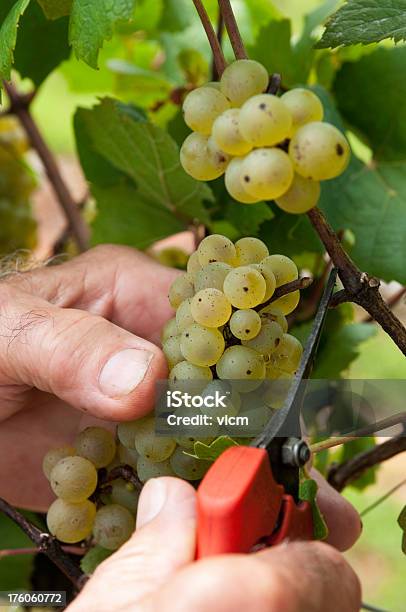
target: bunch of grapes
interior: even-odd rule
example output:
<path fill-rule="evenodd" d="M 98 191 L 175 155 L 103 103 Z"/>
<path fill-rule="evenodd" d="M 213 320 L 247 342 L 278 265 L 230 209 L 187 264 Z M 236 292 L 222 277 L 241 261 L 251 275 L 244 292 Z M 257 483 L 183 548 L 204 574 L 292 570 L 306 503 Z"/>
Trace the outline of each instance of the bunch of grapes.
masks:
<path fill-rule="evenodd" d="M 180 152 L 181 163 L 186 172 L 198 180 L 207 181 L 215 179 L 225 174 L 225 186 L 230 195 L 239 202 L 250 204 L 265 200 L 274 200 L 283 211 L 297 214 L 305 212 L 316 206 L 320 195 L 320 181 L 332 179 L 343 173 L 349 161 L 350 149 L 347 140 L 339 130 L 330 124 L 322 121 L 324 112 L 322 102 L 312 91 L 300 88 L 292 89 L 280 97 L 267 93 L 269 78 L 267 71 L 260 63 L 250 60 L 237 60 L 226 68 L 219 82 L 211 82 L 190 92 L 184 101 L 183 108 L 185 122 L 194 131 L 185 139 Z"/>

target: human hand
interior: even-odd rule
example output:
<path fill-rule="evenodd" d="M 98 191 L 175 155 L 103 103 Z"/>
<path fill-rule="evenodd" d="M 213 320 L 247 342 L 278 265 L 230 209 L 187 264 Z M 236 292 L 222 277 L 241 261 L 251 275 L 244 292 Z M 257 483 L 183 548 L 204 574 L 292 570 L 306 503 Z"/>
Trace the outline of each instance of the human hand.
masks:
<path fill-rule="evenodd" d="M 196 493 L 190 484 L 174 478 L 151 479 L 144 487 L 140 497 L 137 518 L 137 530 L 129 541 L 99 566 L 81 593 L 68 608 L 68 612 L 138 611 L 143 612 L 190 612 L 230 612 L 240 611 L 271 612 L 323 612 L 327 609 L 331 612 L 357 612 L 360 607 L 360 589 L 357 577 L 339 552 L 331 546 L 318 542 L 288 543 L 250 555 L 224 555 L 193 562 L 195 549 L 196 515 L 195 509 Z M 342 550 L 354 542 L 360 531 L 360 521 L 351 506 L 325 483 L 320 488 L 319 502 L 330 529 L 330 541 Z"/>

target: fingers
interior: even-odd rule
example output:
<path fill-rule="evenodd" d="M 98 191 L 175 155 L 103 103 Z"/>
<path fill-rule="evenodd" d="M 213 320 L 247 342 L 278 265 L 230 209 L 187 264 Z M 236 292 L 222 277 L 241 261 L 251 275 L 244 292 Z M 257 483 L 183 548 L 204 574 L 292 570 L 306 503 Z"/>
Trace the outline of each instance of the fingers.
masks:
<path fill-rule="evenodd" d="M 173 478 L 150 479 L 143 489 L 139 502 L 137 518 L 137 530 L 129 541 L 118 551 L 98 567 L 92 578 L 75 601 L 69 608 L 69 612 L 78 612 L 122 610 L 131 610 L 140 609 L 137 604 L 151 593 L 159 589 L 162 584 L 181 567 L 193 560 L 195 549 L 196 512 L 195 505 L 196 494 L 192 486 L 184 481 Z"/>
<path fill-rule="evenodd" d="M 61 265 L 39 269 L 17 276 L 11 277 L 7 282 L 61 307 L 72 307 L 88 311 L 102 316 L 133 333 L 138 334 L 153 341 L 158 341 L 163 323 L 174 314 L 167 299 L 169 287 L 179 271 L 161 265 L 148 256 L 128 247 L 112 245 L 101 245 Z"/>
<path fill-rule="evenodd" d="M 33 297 L 4 282 L 0 287 L 0 379 L 4 394 L 17 385 L 23 385 L 53 394 L 71 405 L 104 419 L 121 420 L 135 418 L 148 412 L 153 406 L 156 379 L 166 377 L 167 369 L 163 354 L 155 345 L 130 333 L 98 316 L 79 310 L 59 308 L 39 298 Z"/>
<path fill-rule="evenodd" d="M 261 612 L 325 612 L 328 608 L 329 612 L 358 612 L 360 605 L 360 587 L 357 577 L 341 555 L 334 549 L 322 543 L 296 543 L 287 545 L 281 545 L 255 555 L 231 555 L 212 558 L 195 563 L 178 572 L 165 587 L 144 602 L 143 612 L 157 611 L 170 612 L 176 607 L 177 612 L 209 612 L 214 609 L 218 612 L 233 612 L 237 610 L 253 610 Z"/>
<path fill-rule="evenodd" d="M 327 524 L 329 531 L 327 542 L 339 550 L 344 551 L 352 547 L 361 534 L 362 526 L 361 520 L 358 513 L 355 509 L 347 500 L 328 484 L 324 478 L 316 470 L 312 470 L 312 476 L 317 482 L 319 486 L 317 497 L 318 504 Z"/>

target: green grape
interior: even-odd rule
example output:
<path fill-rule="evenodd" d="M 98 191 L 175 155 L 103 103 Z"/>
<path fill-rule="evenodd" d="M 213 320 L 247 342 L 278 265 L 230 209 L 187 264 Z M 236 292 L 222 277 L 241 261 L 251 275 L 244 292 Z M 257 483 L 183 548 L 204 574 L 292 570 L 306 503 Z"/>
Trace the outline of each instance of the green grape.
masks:
<path fill-rule="evenodd" d="M 266 292 L 264 297 L 263 302 L 267 302 L 271 298 L 275 291 L 276 287 L 276 280 L 275 276 L 271 270 L 267 269 L 262 269 L 258 263 L 257 265 L 259 270 L 263 276 L 265 280 L 266 284 Z"/>
<path fill-rule="evenodd" d="M 255 350 L 262 355 L 268 357 L 277 348 L 281 341 L 284 332 L 277 322 L 264 322 L 259 333 L 255 338 L 248 340 L 243 340 L 241 344 Z"/>
<path fill-rule="evenodd" d="M 225 278 L 232 269 L 232 266 L 223 262 L 214 262 L 206 265 L 200 269 L 195 278 L 195 291 L 198 292 L 204 289 L 210 288 L 214 288 L 222 291 Z"/>
<path fill-rule="evenodd" d="M 292 184 L 287 192 L 275 200 L 278 207 L 288 213 L 299 214 L 305 213 L 316 206 L 320 197 L 320 183 L 312 180 L 301 177 L 299 174 L 295 174 Z"/>
<path fill-rule="evenodd" d="M 188 436 L 184 437 L 175 438 L 175 440 L 180 447 L 186 450 L 194 450 L 194 444 L 198 441 L 202 443 L 208 445 L 212 443 L 215 438 L 211 437 L 197 437 Z"/>
<path fill-rule="evenodd" d="M 200 264 L 204 266 L 210 263 L 217 262 L 223 262 L 233 266 L 236 259 L 236 250 L 234 244 L 227 238 L 218 234 L 212 234 L 203 239 L 200 244 L 197 251 Z"/>
<path fill-rule="evenodd" d="M 272 356 L 271 362 L 273 366 L 284 372 L 289 374 L 293 373 L 298 369 L 303 351 L 302 345 L 297 338 L 289 334 L 284 334 L 276 351 Z"/>
<path fill-rule="evenodd" d="M 161 462 L 153 462 L 149 460 L 144 456 L 140 456 L 137 465 L 137 473 L 140 480 L 144 483 L 151 478 L 155 478 L 163 476 L 174 476 L 175 474 L 168 459 Z"/>
<path fill-rule="evenodd" d="M 273 302 L 263 308 L 259 311 L 259 315 L 261 319 L 269 321 L 274 321 L 278 323 L 282 329 L 285 334 L 288 329 L 288 323 L 286 318 L 282 312 L 277 308 L 276 309 Z"/>
<path fill-rule="evenodd" d="M 202 267 L 199 261 L 198 253 L 197 252 L 193 252 L 189 257 L 187 264 L 187 273 L 194 277 L 199 271 Z"/>
<path fill-rule="evenodd" d="M 274 301 L 273 305 L 277 308 L 286 316 L 290 314 L 295 310 L 299 303 L 300 299 L 300 291 L 294 291 Z"/>
<path fill-rule="evenodd" d="M 238 265 L 243 266 L 260 262 L 269 255 L 269 251 L 264 242 L 254 237 L 245 237 L 238 240 L 235 244 Z"/>
<path fill-rule="evenodd" d="M 211 81 L 206 83 L 205 83 L 204 87 L 211 87 L 219 91 L 221 91 L 221 89 L 220 82 L 216 81 Z"/>
<path fill-rule="evenodd" d="M 187 327 L 195 322 L 191 312 L 191 308 L 192 298 L 188 298 L 182 302 L 178 308 L 176 314 L 176 318 L 177 328 L 179 331 L 179 333 L 183 332 Z"/>
<path fill-rule="evenodd" d="M 134 446 L 134 448 L 130 448 L 119 443 L 118 448 L 118 454 L 119 464 L 124 465 L 128 465 L 134 469 L 138 468 L 137 467 L 137 463 L 139 455 L 137 451 Z M 135 432 L 134 434 L 134 444 L 135 446 Z"/>
<path fill-rule="evenodd" d="M 118 504 L 109 504 L 98 509 L 94 520 L 93 531 L 95 543 L 109 550 L 116 550 L 130 538 L 135 528 L 135 521 L 133 516 L 128 509 Z"/>
<path fill-rule="evenodd" d="M 179 276 L 175 279 L 170 287 L 169 292 L 169 300 L 172 307 L 176 309 L 186 299 L 194 296 L 194 288 L 193 277 L 187 273 Z"/>
<path fill-rule="evenodd" d="M 259 199 L 272 200 L 281 196 L 289 189 L 293 180 L 294 173 L 291 161 L 288 155 L 280 149 L 274 148 L 262 148 L 254 150 L 246 156 L 241 166 L 241 180 L 245 189 L 250 195 Z"/>
<path fill-rule="evenodd" d="M 238 380 L 257 381 L 263 380 L 265 376 L 265 363 L 262 355 L 253 349 L 245 346 L 236 345 L 226 349 L 216 366 L 217 375 L 220 379 L 236 381 Z"/>
<path fill-rule="evenodd" d="M 197 180 L 206 181 L 213 180 L 221 176 L 224 172 L 228 162 L 228 157 L 225 153 L 223 154 L 213 147 L 213 143 L 209 146 L 209 137 L 196 133 L 188 135 L 183 144 L 180 151 L 180 160 L 184 171 Z"/>
<path fill-rule="evenodd" d="M 135 435 L 142 425 L 145 419 L 149 418 L 148 416 L 136 420 L 124 422 L 120 422 L 117 426 L 117 435 L 119 440 L 122 445 L 130 449 L 135 449 Z"/>
<path fill-rule="evenodd" d="M 289 258 L 283 255 L 275 254 L 265 258 L 259 265 L 261 272 L 265 273 L 269 271 L 274 274 L 276 281 L 276 287 L 286 284 L 297 279 L 298 279 L 298 269 L 294 262 Z"/>
<path fill-rule="evenodd" d="M 162 348 L 164 354 L 166 358 L 168 365 L 170 369 L 174 367 L 178 362 L 183 361 L 183 356 L 181 352 L 180 345 L 180 335 L 176 336 L 173 336 L 169 338 L 163 343 Z"/>
<path fill-rule="evenodd" d="M 169 385 L 172 390 L 177 390 L 190 392 L 190 388 L 192 387 L 194 392 L 201 390 L 205 387 L 208 381 L 212 380 L 213 376 L 209 367 L 203 367 L 195 365 L 187 361 L 182 361 L 171 370 L 169 377 Z"/>
<path fill-rule="evenodd" d="M 93 526 L 96 513 L 96 508 L 95 504 L 87 500 L 78 503 L 74 503 L 58 498 L 51 505 L 48 510 L 47 517 L 47 523 L 50 533 L 62 542 L 70 544 L 76 543 L 89 537 L 92 531 Z"/>
<path fill-rule="evenodd" d="M 247 204 L 251 204 L 259 202 L 260 200 L 248 194 L 241 180 L 242 175 L 241 168 L 243 162 L 245 158 L 234 158 L 229 164 L 225 173 L 225 185 L 228 192 L 236 201 Z"/>
<path fill-rule="evenodd" d="M 207 288 L 199 291 L 192 299 L 191 310 L 194 320 L 199 324 L 208 327 L 216 328 L 225 324 L 230 318 L 232 311 L 231 305 L 229 301 L 222 291 L 214 288 Z"/>
<path fill-rule="evenodd" d="M 204 135 L 209 135 L 212 129 L 213 123 L 218 116 L 231 106 L 224 94 L 216 88 L 212 87 L 200 87 L 190 92 L 185 99 L 183 105 L 183 109 L 184 119 L 186 123 L 194 132 L 198 132 Z"/>
<path fill-rule="evenodd" d="M 295 88 L 282 95 L 281 100 L 289 110 L 292 116 L 292 127 L 289 136 L 292 137 L 300 127 L 310 122 L 318 121 L 322 121 L 324 114 L 323 106 L 317 95 L 308 89 L 299 88 Z"/>
<path fill-rule="evenodd" d="M 275 410 L 277 410 L 283 407 L 285 403 L 292 384 L 292 374 L 280 372 L 278 376 L 273 379 L 266 387 L 263 394 L 263 398 L 267 405 Z"/>
<path fill-rule="evenodd" d="M 106 467 L 113 459 L 116 452 L 116 445 L 114 437 L 110 431 L 100 427 L 88 427 L 79 433 L 75 441 L 75 446 L 77 455 L 89 460 L 96 468 Z"/>
<path fill-rule="evenodd" d="M 179 334 L 179 330 L 177 327 L 176 319 L 174 318 L 170 318 L 165 324 L 162 331 L 161 336 L 162 342 L 173 336 L 175 336 Z"/>
<path fill-rule="evenodd" d="M 212 418 L 214 423 L 216 418 L 220 418 L 226 416 L 236 416 L 239 412 L 241 405 L 241 398 L 239 393 L 227 382 L 219 380 L 212 380 L 203 391 L 201 396 L 204 400 L 207 397 L 215 397 L 216 392 L 221 396 L 225 396 L 225 399 L 220 403 L 219 401 L 218 405 L 210 406 L 202 404 L 200 410 L 203 414 Z M 225 406 L 222 405 L 224 402 Z"/>
<path fill-rule="evenodd" d="M 155 432 L 155 418 L 150 418 L 145 420 L 142 426 L 135 436 L 135 447 L 138 453 L 151 461 L 158 462 L 166 460 L 172 453 L 176 447 L 176 443 L 172 438 L 163 436 L 157 436 Z"/>
<path fill-rule="evenodd" d="M 266 90 L 269 82 L 269 75 L 265 68 L 259 63 L 252 60 L 242 59 L 229 64 L 224 71 L 220 79 L 221 90 L 233 106 L 240 106 L 248 99 Z"/>
<path fill-rule="evenodd" d="M 196 323 L 190 326 L 182 333 L 181 340 L 181 350 L 183 355 L 186 360 L 195 365 L 205 367 L 211 366 L 215 364 L 223 353 L 225 346 L 225 342 L 221 333 L 216 329 L 203 326 Z"/>
<path fill-rule="evenodd" d="M 213 125 L 212 136 L 219 148 L 229 155 L 238 156 L 244 155 L 252 150 L 252 144 L 248 143 L 243 137 L 239 128 L 239 121 L 240 109 L 234 108 L 226 111 L 216 119 Z"/>
<path fill-rule="evenodd" d="M 67 501 L 75 503 L 82 502 L 87 498 L 95 491 L 97 483 L 97 472 L 93 464 L 88 460 L 82 457 L 75 456 L 71 457 L 66 457 L 60 460 L 54 467 L 51 472 L 50 479 L 51 488 L 57 496 Z"/>
<path fill-rule="evenodd" d="M 135 488 L 133 484 L 122 479 L 116 479 L 111 484 L 111 499 L 114 504 L 118 504 L 129 510 L 134 516 L 136 513 L 140 492 Z"/>
<path fill-rule="evenodd" d="M 68 446 L 64 446 L 49 450 L 44 457 L 42 465 L 43 473 L 49 481 L 52 470 L 58 462 L 62 459 L 71 456 L 75 456 L 76 452 L 75 448 Z"/>
<path fill-rule="evenodd" d="M 242 309 L 234 312 L 231 317 L 229 325 L 232 333 L 235 337 L 241 340 L 249 340 L 256 337 L 261 329 L 261 320 L 259 315 L 255 310 L 249 309 Z"/>
<path fill-rule="evenodd" d="M 344 135 L 334 126 L 327 123 L 317 122 L 313 122 L 305 125 L 298 130 L 291 140 L 289 147 L 289 154 L 296 172 L 305 178 L 317 181 L 332 179 L 343 173 L 349 163 L 350 155 L 350 147 Z"/>
<path fill-rule="evenodd" d="M 240 116 L 240 130 L 244 139 L 256 147 L 270 147 L 284 141 L 290 134 L 292 127 L 292 117 L 289 110 L 277 96 L 270 94 L 261 94 L 253 97 L 246 101 L 241 109 Z"/>
<path fill-rule="evenodd" d="M 170 458 L 170 464 L 176 476 L 190 481 L 199 480 L 203 477 L 210 466 L 211 462 L 194 458 L 189 455 L 185 454 L 184 450 L 180 447 L 178 447 Z"/>
<path fill-rule="evenodd" d="M 227 276 L 224 282 L 224 292 L 227 297 L 233 306 L 239 309 L 253 308 L 263 301 L 266 291 L 266 283 L 261 273 L 252 267 L 246 266 L 242 266 L 232 270 Z"/>
<path fill-rule="evenodd" d="M 231 158 L 229 154 L 221 149 L 216 142 L 212 136 L 207 140 L 207 152 L 209 159 L 215 168 L 222 174 L 224 173 Z"/>

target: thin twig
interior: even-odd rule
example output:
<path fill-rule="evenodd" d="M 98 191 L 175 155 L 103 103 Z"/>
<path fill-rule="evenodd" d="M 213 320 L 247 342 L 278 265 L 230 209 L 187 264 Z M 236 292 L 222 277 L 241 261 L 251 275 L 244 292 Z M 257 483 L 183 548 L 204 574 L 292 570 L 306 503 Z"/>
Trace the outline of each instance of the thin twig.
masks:
<path fill-rule="evenodd" d="M 218 0 L 218 2 L 228 34 L 236 59 L 245 59 L 248 57 L 242 39 L 231 5 L 230 0 Z"/>
<path fill-rule="evenodd" d="M 130 483 L 140 492 L 143 486 L 136 473 L 133 468 L 129 465 L 119 465 L 104 475 L 99 472 L 99 482 L 101 486 L 107 485 L 109 483 L 115 480 L 120 478 Z"/>
<path fill-rule="evenodd" d="M 312 283 L 313 279 L 309 277 L 303 277 L 285 284 L 278 287 L 273 294 L 270 299 L 254 308 L 257 311 L 261 310 L 270 304 L 282 297 L 290 293 L 308 288 Z"/>
<path fill-rule="evenodd" d="M 221 76 L 227 64 L 220 44 L 202 1 L 200 0 L 193 0 L 194 4 L 204 28 L 211 47 L 218 76 Z"/>
<path fill-rule="evenodd" d="M 398 304 L 403 297 L 404 296 L 406 296 L 406 287 L 403 287 L 393 295 L 390 298 L 387 302 L 388 307 L 392 309 L 393 308 Z M 370 316 L 366 318 L 361 322 L 373 322 L 373 318 Z"/>
<path fill-rule="evenodd" d="M 218 15 L 216 32 L 216 36 L 221 49 L 222 45 L 224 30 L 224 23 L 222 15 L 219 8 Z M 219 80 L 221 75 L 219 74 L 216 67 L 216 63 L 214 55 L 213 56 L 211 73 L 212 75 L 212 80 L 215 81 Z"/>
<path fill-rule="evenodd" d="M 394 493 L 399 489 L 406 484 L 406 478 L 399 483 L 393 487 L 382 496 L 379 498 L 373 503 L 360 512 L 360 517 L 363 517 L 378 506 L 385 501 Z"/>
<path fill-rule="evenodd" d="M 9 112 L 17 116 L 26 132 L 33 147 L 36 151 L 41 160 L 51 185 L 67 218 L 72 235 L 80 251 L 85 251 L 88 247 L 88 229 L 69 190 L 63 179 L 53 156 L 42 136 L 29 110 L 29 105 L 31 101 L 32 97 L 28 97 L 19 93 L 12 83 L 4 81 L 4 86 L 7 92 L 10 102 L 10 107 Z"/>
<path fill-rule="evenodd" d="M 0 498 L 0 510 L 22 529 L 22 530 L 38 548 L 38 552 L 44 553 L 71 581 L 78 591 L 82 588 L 87 580 L 86 576 L 81 570 L 63 550 L 61 546 L 54 537 L 47 533 L 43 532 L 29 521 L 19 512 L 9 504 L 4 499 Z"/>

